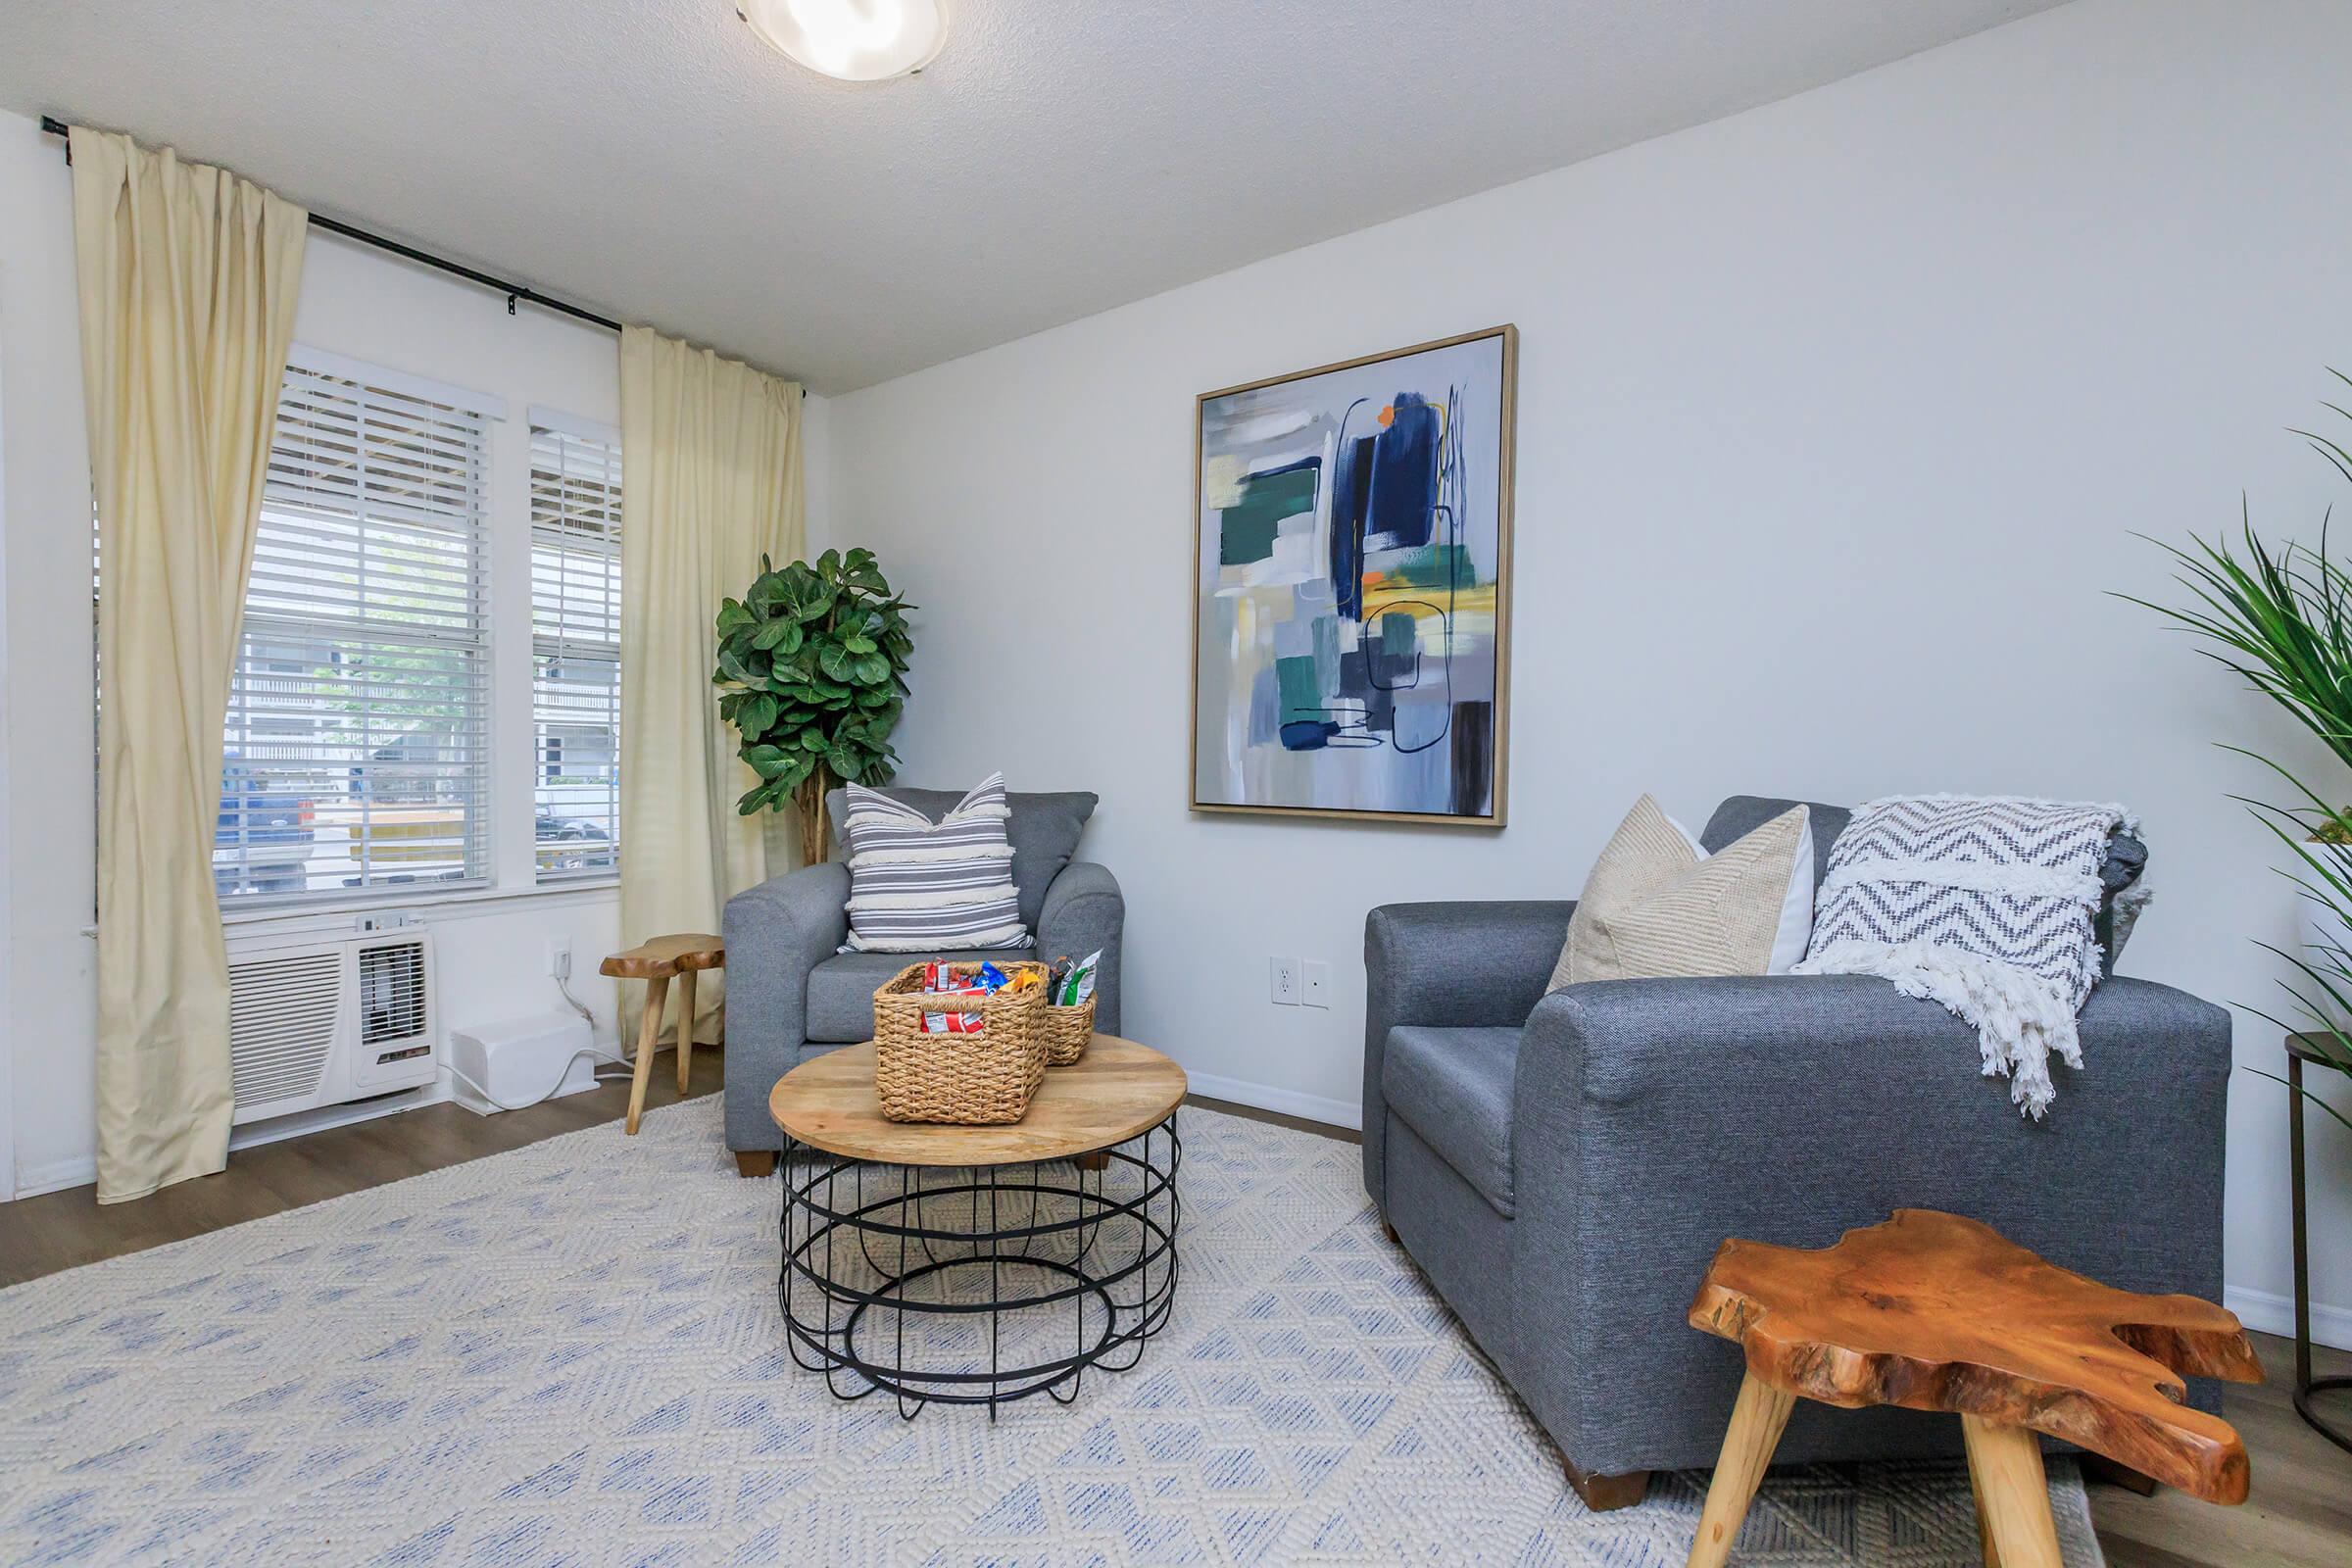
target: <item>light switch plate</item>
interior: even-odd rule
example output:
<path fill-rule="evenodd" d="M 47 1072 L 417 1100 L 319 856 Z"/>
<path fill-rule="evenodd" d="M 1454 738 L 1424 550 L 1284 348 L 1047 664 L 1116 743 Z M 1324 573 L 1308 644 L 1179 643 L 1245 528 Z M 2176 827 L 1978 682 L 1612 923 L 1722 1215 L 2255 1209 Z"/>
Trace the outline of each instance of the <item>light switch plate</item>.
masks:
<path fill-rule="evenodd" d="M 1301 1000 L 1305 1006 L 1328 1008 L 1330 1004 L 1331 966 L 1327 960 L 1304 960 L 1300 966 Z"/>

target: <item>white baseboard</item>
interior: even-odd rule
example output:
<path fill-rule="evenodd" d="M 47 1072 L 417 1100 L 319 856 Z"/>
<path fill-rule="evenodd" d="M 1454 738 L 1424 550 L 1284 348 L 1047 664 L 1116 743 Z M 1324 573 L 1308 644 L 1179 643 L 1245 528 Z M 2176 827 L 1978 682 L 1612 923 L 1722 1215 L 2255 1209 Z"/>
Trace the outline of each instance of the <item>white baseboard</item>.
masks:
<path fill-rule="evenodd" d="M 2225 1287 L 2224 1302 L 2248 1328 L 2291 1339 L 2295 1331 L 2292 1298 L 2239 1287 Z M 2311 1305 L 2313 1343 L 2352 1350 L 2352 1308 L 2314 1300 Z"/>
<path fill-rule="evenodd" d="M 1248 1081 L 1188 1071 L 1191 1090 L 1203 1096 L 1358 1131 L 1361 1127 L 1361 1104 L 1262 1085 Z"/>
<path fill-rule="evenodd" d="M 21 1167 L 17 1173 L 16 1199 L 20 1200 L 62 1190 L 94 1184 L 96 1177 L 95 1158 L 93 1154 L 53 1161 L 43 1165 Z"/>
<path fill-rule="evenodd" d="M 231 1152 L 319 1131 L 392 1115 L 452 1099 L 446 1074 L 429 1086 L 384 1099 L 304 1111 L 233 1128 L 228 1145 Z M 19 1170 L 16 1198 L 20 1200 L 96 1183 L 96 1161 L 93 1153 Z"/>

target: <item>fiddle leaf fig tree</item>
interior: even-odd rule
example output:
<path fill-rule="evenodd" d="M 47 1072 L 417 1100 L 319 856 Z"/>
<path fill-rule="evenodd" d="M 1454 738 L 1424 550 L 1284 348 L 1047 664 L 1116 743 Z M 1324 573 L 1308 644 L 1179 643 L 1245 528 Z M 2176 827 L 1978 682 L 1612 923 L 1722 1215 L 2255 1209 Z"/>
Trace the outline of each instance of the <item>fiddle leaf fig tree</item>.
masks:
<path fill-rule="evenodd" d="M 741 814 L 798 806 L 805 864 L 815 864 L 827 854 L 824 795 L 838 781 L 879 786 L 891 780 L 898 760 L 888 741 L 903 709 L 911 639 L 903 615 L 909 607 L 890 588 L 871 551 L 860 548 L 776 568 L 762 556 L 760 573 L 741 599 L 726 598 L 716 615 L 717 659 L 712 682 L 721 689 L 720 715 L 740 733 L 739 754 L 760 780 L 738 801 Z"/>

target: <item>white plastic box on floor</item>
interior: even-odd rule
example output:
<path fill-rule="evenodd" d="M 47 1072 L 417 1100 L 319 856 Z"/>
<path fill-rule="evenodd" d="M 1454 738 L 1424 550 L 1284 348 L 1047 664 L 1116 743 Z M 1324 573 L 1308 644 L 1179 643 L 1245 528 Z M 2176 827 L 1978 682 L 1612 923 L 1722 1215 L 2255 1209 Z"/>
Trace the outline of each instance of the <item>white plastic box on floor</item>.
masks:
<path fill-rule="evenodd" d="M 457 1102 L 479 1114 L 514 1109 L 593 1088 L 599 1053 L 586 1019 L 552 1010 L 452 1031 L 449 1037 L 449 1060 Z"/>

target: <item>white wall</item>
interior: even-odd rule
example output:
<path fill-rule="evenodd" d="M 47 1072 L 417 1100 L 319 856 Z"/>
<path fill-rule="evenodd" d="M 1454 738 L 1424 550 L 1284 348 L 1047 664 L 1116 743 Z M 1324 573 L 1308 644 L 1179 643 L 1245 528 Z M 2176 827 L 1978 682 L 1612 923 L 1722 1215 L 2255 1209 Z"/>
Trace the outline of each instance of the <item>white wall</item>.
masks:
<path fill-rule="evenodd" d="M 23 1194 L 89 1181 L 93 1171 L 94 1020 L 94 811 L 88 478 L 72 247 L 70 175 L 58 143 L 29 120 L 0 113 L 0 377 L 11 390 L 5 409 L 6 749 L 9 949 L 17 1186 Z M 418 906 L 434 926 L 443 1022 L 455 1027 L 561 1004 L 544 965 L 549 939 L 570 939 L 575 992 L 597 1011 L 600 1036 L 613 1039 L 614 988 L 595 975 L 597 959 L 620 945 L 616 891 L 533 892 L 528 624 L 527 409 L 536 403 L 611 423 L 618 420 L 617 354 L 610 331 L 526 306 L 511 318 L 501 296 L 328 234 L 311 236 L 295 329 L 298 342 L 505 398 L 510 417 L 492 429 L 491 473 L 494 724 L 507 739 L 494 784 L 494 894 Z M 824 401 L 811 397 L 805 406 L 814 454 L 809 479 L 812 508 L 826 490 Z M 268 928 L 338 924 L 329 916 L 264 922 Z M 231 934 L 264 928 L 238 921 Z"/>
<path fill-rule="evenodd" d="M 80 933 L 91 921 L 94 899 L 94 739 L 87 538 L 91 504 L 83 424 L 69 180 L 55 139 L 40 134 L 33 121 L 0 114 L 0 378 L 9 390 L 0 436 L 5 442 L 6 732 L 10 1001 L 7 1047 L 11 1051 L 18 1190 L 32 1191 L 92 1155 L 94 945 Z"/>
<path fill-rule="evenodd" d="M 2310 534 L 2336 486 L 2283 427 L 2317 418 L 2328 362 L 2352 367 L 2352 220 L 2335 156 L 2351 141 L 2352 10 L 2322 0 L 2235 8 L 2180 0 L 2087 0 L 1788 101 L 1296 253 L 838 400 L 839 541 L 870 543 L 918 604 L 915 692 L 899 744 L 908 780 L 954 786 L 1003 766 L 1016 788 L 1093 788 L 1103 796 L 1085 853 L 1113 866 L 1129 894 L 1127 1032 L 1172 1051 L 1206 1091 L 1342 1120 L 1359 1103 L 1363 915 L 1390 900 L 1573 896 L 1604 836 L 1645 788 L 1695 826 L 1722 795 L 1745 791 L 1849 803 L 1892 791 L 1970 789 L 2128 801 L 2144 814 L 2159 894 L 2123 966 L 2219 1000 L 2277 1007 L 2273 967 L 2252 940 L 2292 940 L 2266 835 L 2225 797 L 2264 781 L 2216 739 L 2312 753 L 2117 591 L 2166 593 L 2163 561 L 2130 529 L 2172 539 L 2231 524 L 2242 486 L 2266 528 Z M 1193 406 L 1201 390 L 1508 320 L 1521 328 L 1511 811 L 1504 833 L 1199 817 L 1186 810 Z M 2229 1275 L 2240 1310 L 2279 1328 L 2288 1280 L 2282 1091 L 2246 1071 L 2231 1090 Z M 2352 1344 L 2352 1139 L 2320 1121 L 2311 1185 L 2323 1196 L 2317 1284 L 2334 1338 Z M 1338 1003 L 1328 1012 L 1267 1004 L 1270 954 L 1332 959 Z M 2239 1059 L 2276 1069 L 2277 1030 L 2240 1013 Z M 2129 1054 L 2109 1054 L 2087 1071 L 2130 1075 Z M 1984 1115 L 2013 1114 L 1987 1085 Z"/>
<path fill-rule="evenodd" d="M 9 689 L 10 661 L 6 635 L 8 620 L 6 552 L 0 548 L 0 1201 L 16 1197 L 15 1121 L 13 1114 L 14 1036 L 10 1029 L 13 997 L 10 956 L 12 945 L 12 881 L 9 835 L 10 806 L 7 736 L 15 714 Z M 4 263 L 0 263 L 0 541 L 5 541 L 8 515 L 6 384 L 9 363 L 6 346 L 11 334 L 10 273 Z"/>

